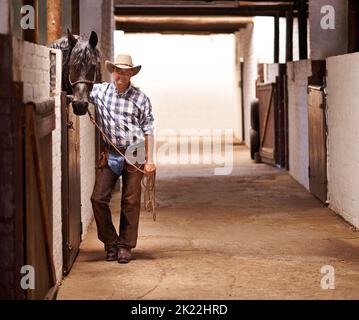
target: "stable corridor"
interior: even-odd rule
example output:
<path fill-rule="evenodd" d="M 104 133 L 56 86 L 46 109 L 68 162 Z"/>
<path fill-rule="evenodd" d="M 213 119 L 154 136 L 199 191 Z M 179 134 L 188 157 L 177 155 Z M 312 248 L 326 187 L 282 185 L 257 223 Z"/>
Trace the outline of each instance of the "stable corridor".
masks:
<path fill-rule="evenodd" d="M 213 176 L 213 165 L 159 165 L 157 176 L 157 196 L 159 204 L 156 221 L 145 211 L 141 212 L 138 244 L 133 252 L 134 260 L 126 265 L 104 261 L 105 255 L 102 244 L 98 239 L 94 222 L 81 246 L 79 255 L 70 273 L 59 288 L 58 299 L 355 299 L 359 299 L 359 233 L 310 194 L 285 171 L 263 164 L 255 164 L 249 158 L 249 150 L 242 146 L 234 146 L 235 165 L 232 174 L 228 176 Z M 335 290 L 325 290 L 321 288 L 321 279 L 326 275 L 321 273 L 321 268 L 326 265 L 334 266 L 335 273 Z M 115 224 L 118 228 L 120 194 L 119 189 L 114 195 L 111 202 Z"/>

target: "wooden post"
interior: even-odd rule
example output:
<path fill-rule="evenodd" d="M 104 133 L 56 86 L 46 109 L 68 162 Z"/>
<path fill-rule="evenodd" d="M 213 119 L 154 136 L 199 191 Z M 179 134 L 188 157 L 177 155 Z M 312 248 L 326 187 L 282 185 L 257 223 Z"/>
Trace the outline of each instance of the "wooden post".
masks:
<path fill-rule="evenodd" d="M 358 52 L 359 50 L 359 4 L 358 0 L 349 0 L 348 5 L 348 11 L 349 15 L 348 18 L 348 30 L 349 34 L 348 39 L 349 40 L 348 45 L 348 51 L 349 53 Z"/>
<path fill-rule="evenodd" d="M 47 33 L 49 43 L 53 42 L 61 37 L 62 32 L 61 27 L 61 0 L 48 0 L 47 3 L 47 25 L 48 35 Z"/>
<path fill-rule="evenodd" d="M 307 0 L 298 0 L 298 13 L 299 17 L 298 21 L 299 25 L 299 52 L 300 60 L 303 60 L 308 59 L 308 20 L 307 22 L 308 15 L 308 11 Z"/>
<path fill-rule="evenodd" d="M 279 17 L 277 14 L 274 18 L 274 63 L 279 63 L 279 57 L 280 45 L 279 32 L 280 34 L 279 25 Z"/>
<path fill-rule="evenodd" d="M 286 62 L 294 61 L 293 60 L 293 14 L 292 10 L 288 10 L 286 13 Z"/>

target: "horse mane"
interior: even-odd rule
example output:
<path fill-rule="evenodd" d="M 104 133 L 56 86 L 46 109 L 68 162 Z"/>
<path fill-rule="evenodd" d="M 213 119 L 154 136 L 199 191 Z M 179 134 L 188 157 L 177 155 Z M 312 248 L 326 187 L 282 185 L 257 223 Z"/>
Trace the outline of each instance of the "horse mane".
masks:
<path fill-rule="evenodd" d="M 88 46 L 87 41 L 80 41 L 82 40 L 78 41 L 74 48 L 73 48 L 70 60 L 71 65 L 73 66 L 76 72 L 80 73 L 84 65 L 84 62 L 87 62 L 89 64 L 97 64 L 100 58 L 100 51 L 96 48 L 93 49 Z"/>

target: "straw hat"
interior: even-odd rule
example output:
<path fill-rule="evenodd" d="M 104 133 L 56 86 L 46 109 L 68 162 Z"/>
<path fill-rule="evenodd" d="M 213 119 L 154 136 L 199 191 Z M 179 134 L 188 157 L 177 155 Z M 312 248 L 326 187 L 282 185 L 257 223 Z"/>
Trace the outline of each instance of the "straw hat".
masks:
<path fill-rule="evenodd" d="M 137 74 L 140 70 L 142 66 L 141 65 L 135 66 L 133 66 L 133 64 L 131 56 L 126 54 L 119 54 L 116 58 L 115 62 L 108 61 L 108 60 L 105 61 L 105 65 L 108 71 L 111 73 L 115 70 L 115 68 L 125 69 L 129 69 L 133 70 L 133 76 Z"/>

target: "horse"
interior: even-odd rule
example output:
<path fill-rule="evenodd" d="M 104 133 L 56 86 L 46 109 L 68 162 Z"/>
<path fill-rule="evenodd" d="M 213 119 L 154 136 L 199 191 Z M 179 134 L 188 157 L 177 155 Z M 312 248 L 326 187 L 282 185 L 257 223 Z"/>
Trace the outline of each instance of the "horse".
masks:
<path fill-rule="evenodd" d="M 101 82 L 101 66 L 100 61 L 101 51 L 97 48 L 98 40 L 96 32 L 92 31 L 89 38 L 83 35 L 74 35 L 67 29 L 67 36 L 61 38 L 57 40 L 49 45 L 50 48 L 59 49 L 62 51 L 62 91 L 65 91 L 69 97 L 75 114 L 80 115 L 86 114 L 90 100 L 89 97 L 94 84 Z"/>

